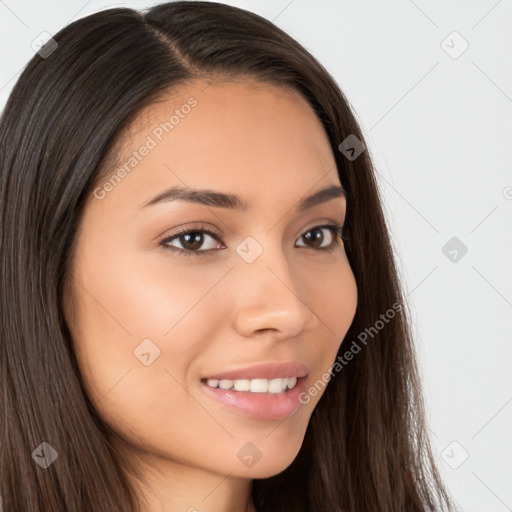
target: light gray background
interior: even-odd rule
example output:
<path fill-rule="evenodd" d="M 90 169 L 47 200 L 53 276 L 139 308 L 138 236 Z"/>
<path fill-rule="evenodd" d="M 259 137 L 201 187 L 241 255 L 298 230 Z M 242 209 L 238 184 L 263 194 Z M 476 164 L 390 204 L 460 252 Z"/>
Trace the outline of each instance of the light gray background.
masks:
<path fill-rule="evenodd" d="M 366 1 L 249 0 L 225 2 L 262 14 L 296 38 L 326 66 L 349 99 L 366 135 L 370 151 L 374 159 L 406 291 L 411 302 L 432 437 L 439 464 L 451 491 L 464 512 L 512 512 L 512 345 L 512 288 L 510 267 L 512 248 L 512 2 L 508 0 L 462 1 L 420 0 Z M 34 53 L 30 44 L 42 32 L 53 34 L 73 20 L 108 7 L 146 7 L 156 2 L 44 1 L 0 0 L 0 109 L 23 67 Z M 469 249 L 454 263 L 441 250 L 455 236 Z M 465 42 L 451 32 L 456 31 L 470 46 L 459 56 Z"/>

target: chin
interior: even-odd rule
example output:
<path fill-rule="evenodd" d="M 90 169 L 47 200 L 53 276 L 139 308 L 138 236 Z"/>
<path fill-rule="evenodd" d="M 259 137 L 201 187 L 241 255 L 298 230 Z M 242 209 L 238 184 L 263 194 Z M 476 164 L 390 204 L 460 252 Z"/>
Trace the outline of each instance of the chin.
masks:
<path fill-rule="evenodd" d="M 274 432 L 266 439 L 262 439 L 261 443 L 255 442 L 254 444 L 249 442 L 245 444 L 237 452 L 237 460 L 235 464 L 230 467 L 226 473 L 232 472 L 233 475 L 241 478 L 258 479 L 264 479 L 279 474 L 290 466 L 297 456 L 302 445 L 302 439 L 289 439 L 285 440 Z"/>

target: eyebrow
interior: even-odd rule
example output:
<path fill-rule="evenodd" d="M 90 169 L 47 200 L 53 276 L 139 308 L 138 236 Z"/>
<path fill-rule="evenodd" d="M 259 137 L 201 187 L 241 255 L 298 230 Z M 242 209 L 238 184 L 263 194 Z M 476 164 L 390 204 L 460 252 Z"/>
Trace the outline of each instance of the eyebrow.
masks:
<path fill-rule="evenodd" d="M 173 187 L 157 195 L 147 203 L 140 208 L 142 208 L 161 203 L 179 200 L 187 202 L 194 203 L 221 208 L 225 208 L 245 212 L 250 209 L 250 205 L 239 196 L 232 194 L 228 194 L 207 189 L 194 189 L 179 187 Z M 331 185 L 312 194 L 307 196 L 300 201 L 296 208 L 300 213 L 315 206 L 326 202 L 335 198 L 343 197 L 347 197 L 346 191 L 338 185 Z"/>

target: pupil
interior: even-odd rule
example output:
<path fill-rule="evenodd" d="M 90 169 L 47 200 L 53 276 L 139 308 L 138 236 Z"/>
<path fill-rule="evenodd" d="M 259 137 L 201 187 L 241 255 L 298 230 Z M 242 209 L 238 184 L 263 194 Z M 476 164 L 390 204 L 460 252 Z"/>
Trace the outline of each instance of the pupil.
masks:
<path fill-rule="evenodd" d="M 185 242 L 184 244 L 182 240 L 182 246 L 191 250 L 195 250 L 199 249 L 202 244 L 202 237 L 203 237 L 202 233 L 190 233 L 188 234 L 182 235 L 182 239 L 186 241 Z M 189 244 L 188 248 L 187 244 Z"/>
<path fill-rule="evenodd" d="M 312 246 L 316 247 L 321 245 L 323 241 L 323 232 L 319 229 L 315 229 L 317 230 L 312 230 L 310 231 L 306 234 L 304 236 L 308 241 L 312 241 L 314 245 Z M 311 233 L 315 233 L 318 235 L 314 236 L 311 236 Z"/>

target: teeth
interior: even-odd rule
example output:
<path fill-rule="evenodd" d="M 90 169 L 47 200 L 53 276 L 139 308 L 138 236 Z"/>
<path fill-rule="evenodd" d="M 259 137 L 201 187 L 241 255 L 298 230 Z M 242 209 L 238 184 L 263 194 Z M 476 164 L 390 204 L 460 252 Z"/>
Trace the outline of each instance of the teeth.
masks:
<path fill-rule="evenodd" d="M 278 393 L 282 392 L 283 388 L 283 379 L 281 378 L 276 378 L 278 379 L 269 380 L 268 383 L 268 387 L 267 391 L 270 393 Z M 285 384 L 287 387 L 287 382 Z"/>
<path fill-rule="evenodd" d="M 225 390 L 248 391 L 256 393 L 267 393 L 274 394 L 281 393 L 289 389 L 292 389 L 297 384 L 297 377 L 289 377 L 291 378 L 263 379 L 241 379 L 237 380 L 221 379 L 207 379 L 207 386 L 214 388 L 219 388 Z"/>
<path fill-rule="evenodd" d="M 223 389 L 227 390 L 232 388 L 233 386 L 234 381 L 232 380 L 220 380 L 219 384 L 218 386 L 222 389 Z"/>
<path fill-rule="evenodd" d="M 246 379 L 241 379 L 243 380 L 237 380 L 233 381 L 234 383 L 234 389 L 237 391 L 250 391 L 250 380 Z"/>
<path fill-rule="evenodd" d="M 297 382 L 297 377 L 290 377 L 292 378 L 287 378 L 288 384 L 288 388 L 290 389 L 294 388 Z"/>
<path fill-rule="evenodd" d="M 268 388 L 268 380 L 264 379 L 252 379 L 250 382 L 250 390 L 251 392 L 262 393 L 266 393 L 269 391 Z"/>

